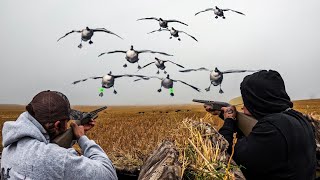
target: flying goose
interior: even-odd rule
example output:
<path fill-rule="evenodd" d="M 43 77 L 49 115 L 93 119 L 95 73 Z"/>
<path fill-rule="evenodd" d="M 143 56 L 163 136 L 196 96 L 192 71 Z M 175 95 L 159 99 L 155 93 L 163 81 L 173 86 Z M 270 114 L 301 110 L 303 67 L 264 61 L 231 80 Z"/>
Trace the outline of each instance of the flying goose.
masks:
<path fill-rule="evenodd" d="M 89 79 L 102 79 L 101 84 L 102 84 L 102 88 L 108 89 L 112 87 L 113 87 L 114 91 L 112 92 L 115 94 L 117 94 L 117 92 L 114 87 L 114 82 L 116 78 L 127 77 L 138 77 L 142 78 L 144 76 L 138 75 L 131 75 L 127 74 L 121 75 L 112 75 L 112 74 L 111 70 L 107 75 L 101 76 L 91 77 L 84 79 L 79 80 L 72 82 L 73 85 L 77 84 L 81 82 L 87 81 Z M 99 96 L 102 97 L 103 95 L 103 91 L 100 91 L 100 92 Z"/>
<path fill-rule="evenodd" d="M 125 53 L 126 55 L 125 59 L 130 63 L 138 63 L 138 69 L 141 69 L 141 67 L 138 62 L 139 60 L 138 54 L 139 55 L 141 53 L 155 53 L 164 55 L 169 56 L 174 56 L 163 52 L 154 51 L 150 50 L 134 50 L 133 46 L 132 44 L 130 50 L 125 51 L 119 50 L 112 51 L 108 52 L 101 53 L 98 57 L 99 57 L 107 53 L 107 54 L 118 53 Z M 123 66 L 124 68 L 127 67 L 127 64 L 124 64 Z"/>
<path fill-rule="evenodd" d="M 161 88 L 163 87 L 170 90 L 170 95 L 173 96 L 174 96 L 173 87 L 174 82 L 180 82 L 190 87 L 199 92 L 200 92 L 200 89 L 183 81 L 179 80 L 176 80 L 170 79 L 169 74 L 165 77 L 167 78 L 161 78 L 154 76 L 145 76 L 138 78 L 140 79 L 133 80 L 135 81 L 144 80 L 148 80 L 152 78 L 156 78 L 160 80 L 161 80 L 161 85 L 159 89 L 158 90 L 159 94 L 162 90 Z"/>
<path fill-rule="evenodd" d="M 159 22 L 160 28 L 160 29 L 163 28 L 168 28 L 168 23 L 170 22 L 174 22 L 182 24 L 188 26 L 187 24 L 177 20 L 165 20 L 161 18 L 151 17 L 147 18 L 142 18 L 137 20 L 137 21 L 144 20 L 157 20 Z"/>
<path fill-rule="evenodd" d="M 169 62 L 178 66 L 182 68 L 184 68 L 183 66 L 173 62 L 169 60 L 161 60 L 156 57 L 155 56 L 155 61 L 147 64 L 140 68 L 142 69 L 154 63 L 158 69 L 157 74 L 161 73 L 159 72 L 159 68 L 160 70 L 164 70 L 164 74 L 168 73 L 165 71 L 166 65 L 165 67 L 164 63 Z M 139 68 L 138 72 L 140 70 Z"/>
<path fill-rule="evenodd" d="M 252 72 L 256 72 L 256 70 L 234 70 L 220 71 L 217 67 L 213 70 L 210 70 L 206 68 L 202 67 L 197 69 L 191 69 L 181 70 L 178 72 L 183 72 L 200 71 L 210 71 L 210 84 L 208 88 L 205 88 L 206 91 L 210 91 L 210 89 L 211 85 L 216 86 L 220 85 L 220 89 L 219 92 L 220 94 L 224 93 L 222 89 L 221 88 L 221 84 L 223 79 L 223 75 L 225 74 L 232 73 Z"/>
<path fill-rule="evenodd" d="M 73 30 L 67 33 L 63 36 L 57 40 L 57 42 L 61 39 L 72 33 L 77 32 L 77 33 L 81 33 L 81 41 L 79 45 L 77 46 L 80 48 L 82 48 L 82 41 L 88 41 L 89 39 L 89 44 L 92 44 L 93 43 L 91 39 L 94 34 L 94 32 L 103 32 L 107 33 L 112 34 L 122 39 L 123 39 L 123 38 L 112 32 L 104 28 L 101 28 L 91 29 L 88 27 L 84 28 L 86 29 L 80 30 Z"/>
<path fill-rule="evenodd" d="M 229 10 L 237 13 L 242 15 L 246 15 L 244 13 L 230 9 L 221 9 L 216 6 L 214 7 L 216 8 L 208 8 L 202 11 L 196 13 L 195 16 L 199 14 L 200 13 L 208 11 L 213 11 L 216 16 L 215 15 L 216 20 L 219 16 L 223 18 L 224 19 L 225 19 L 224 12 L 225 11 L 229 11 Z"/>
<path fill-rule="evenodd" d="M 179 33 L 183 33 L 194 39 L 196 41 L 198 41 L 195 37 L 183 31 L 177 30 L 172 27 L 171 28 L 170 30 L 166 29 L 161 29 L 152 31 L 147 34 L 150 34 L 155 32 L 168 31 L 169 31 L 171 35 L 170 38 L 171 40 L 172 38 L 173 37 L 178 38 L 179 41 L 181 41 L 180 36 L 179 38 Z"/>

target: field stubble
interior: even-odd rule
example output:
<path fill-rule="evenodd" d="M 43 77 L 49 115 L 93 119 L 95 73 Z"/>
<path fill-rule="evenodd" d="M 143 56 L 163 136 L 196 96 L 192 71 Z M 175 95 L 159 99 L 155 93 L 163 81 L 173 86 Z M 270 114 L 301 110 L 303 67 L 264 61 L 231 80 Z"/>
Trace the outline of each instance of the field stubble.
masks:
<path fill-rule="evenodd" d="M 212 116 L 205 112 L 202 105 L 170 105 L 166 106 L 112 106 L 100 113 L 95 127 L 87 133 L 87 136 L 95 141 L 102 147 L 113 162 L 117 168 L 131 169 L 138 168 L 143 164 L 143 160 L 150 154 L 159 143 L 166 139 L 174 141 L 178 144 L 184 144 L 188 137 L 188 132 L 180 127 L 182 122 L 185 118 L 190 118 L 194 120 L 200 120 L 200 118 L 214 127 L 218 129 L 222 126 L 223 121 L 216 116 Z M 320 120 L 320 100 L 304 100 L 294 102 L 294 108 L 304 113 L 311 114 L 316 118 Z M 1 131 L 4 122 L 10 120 L 15 120 L 24 110 L 24 106 L 16 106 L 0 105 L 0 125 Z M 74 106 L 73 108 L 83 111 L 89 111 L 94 110 L 98 106 Z M 1 132 L 1 141 L 2 139 L 2 131 Z"/>

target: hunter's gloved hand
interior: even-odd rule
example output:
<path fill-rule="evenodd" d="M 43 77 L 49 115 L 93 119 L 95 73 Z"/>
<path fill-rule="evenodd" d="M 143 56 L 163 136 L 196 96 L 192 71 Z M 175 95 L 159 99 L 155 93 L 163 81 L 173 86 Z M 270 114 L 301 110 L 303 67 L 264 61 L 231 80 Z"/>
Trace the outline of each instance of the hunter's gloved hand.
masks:
<path fill-rule="evenodd" d="M 230 106 L 228 107 L 223 107 L 220 109 L 224 112 L 223 116 L 224 114 L 224 119 L 230 118 L 234 120 L 236 120 L 236 114 L 237 112 L 235 106 Z"/>
<path fill-rule="evenodd" d="M 220 115 L 221 111 L 217 110 L 213 110 L 211 106 L 209 105 L 204 104 L 204 106 L 205 110 L 213 115 Z"/>

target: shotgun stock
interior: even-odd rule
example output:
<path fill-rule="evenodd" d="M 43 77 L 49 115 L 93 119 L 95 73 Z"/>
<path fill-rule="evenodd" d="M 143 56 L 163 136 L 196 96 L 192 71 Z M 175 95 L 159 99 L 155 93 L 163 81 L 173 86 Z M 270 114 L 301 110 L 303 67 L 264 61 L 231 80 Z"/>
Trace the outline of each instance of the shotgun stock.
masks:
<path fill-rule="evenodd" d="M 239 112 L 237 110 L 237 117 L 238 123 L 237 124 L 239 128 L 243 133 L 246 136 L 248 136 L 257 122 L 257 120 L 250 116 L 243 114 L 245 113 Z M 213 101 L 203 100 L 193 99 L 193 102 L 201 103 L 210 106 L 214 110 L 221 111 L 221 108 L 231 106 L 230 104 L 225 102 Z"/>
<path fill-rule="evenodd" d="M 69 148 L 73 145 L 72 144 L 73 140 L 75 140 L 72 128 L 70 128 L 62 134 L 58 136 L 54 139 L 51 141 L 54 143 L 60 146 L 60 147 Z M 79 120 L 75 120 L 75 123 L 79 125 L 84 125 L 89 123 L 91 119 L 95 119 L 98 117 L 98 113 L 101 111 L 105 110 L 107 107 L 108 106 L 104 106 L 88 113 L 84 113 L 83 117 Z"/>

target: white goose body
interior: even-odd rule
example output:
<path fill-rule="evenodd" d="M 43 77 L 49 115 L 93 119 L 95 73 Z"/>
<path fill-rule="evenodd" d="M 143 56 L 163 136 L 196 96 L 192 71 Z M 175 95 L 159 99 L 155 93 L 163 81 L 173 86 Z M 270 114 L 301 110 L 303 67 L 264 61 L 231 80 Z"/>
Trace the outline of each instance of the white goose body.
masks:
<path fill-rule="evenodd" d="M 155 61 L 155 64 L 159 69 L 164 70 L 166 66 L 164 65 L 164 61 L 160 60 L 156 60 L 158 61 Z"/>
<path fill-rule="evenodd" d="M 110 75 L 105 75 L 104 77 L 103 75 L 102 82 L 102 87 L 107 88 L 109 88 L 113 86 L 114 84 L 114 77 Z"/>
<path fill-rule="evenodd" d="M 172 28 L 170 30 L 170 34 L 175 37 L 179 37 L 178 31 Z"/>
<path fill-rule="evenodd" d="M 212 85 L 217 86 L 221 84 L 223 79 L 223 74 L 215 71 L 212 71 L 210 74 L 210 78 Z"/>
<path fill-rule="evenodd" d="M 131 63 L 134 63 L 138 61 L 139 60 L 138 55 L 138 53 L 134 50 L 128 50 L 126 53 L 126 60 Z"/>
<path fill-rule="evenodd" d="M 215 15 L 222 17 L 224 16 L 224 12 L 222 10 L 215 8 L 213 11 Z"/>
<path fill-rule="evenodd" d="M 168 26 L 167 20 L 166 22 L 164 19 L 163 21 L 160 17 L 159 22 L 160 27 L 165 28 L 169 27 Z"/>
<path fill-rule="evenodd" d="M 173 87 L 173 80 L 172 80 L 168 78 L 164 78 L 161 82 L 162 87 L 167 88 L 165 89 L 169 89 Z"/>
<path fill-rule="evenodd" d="M 89 29 L 90 30 L 86 29 L 83 29 L 81 33 L 81 38 L 83 41 L 87 41 L 91 39 L 94 33 L 93 30 Z"/>

